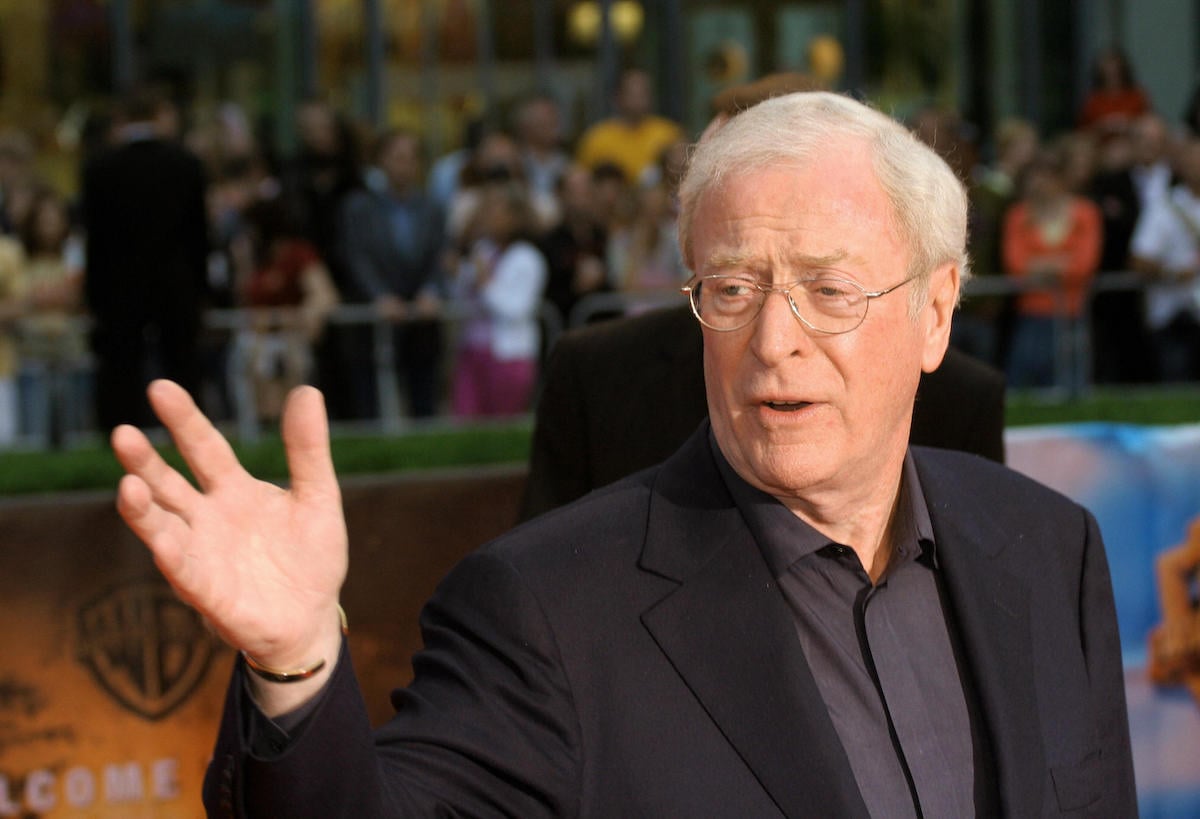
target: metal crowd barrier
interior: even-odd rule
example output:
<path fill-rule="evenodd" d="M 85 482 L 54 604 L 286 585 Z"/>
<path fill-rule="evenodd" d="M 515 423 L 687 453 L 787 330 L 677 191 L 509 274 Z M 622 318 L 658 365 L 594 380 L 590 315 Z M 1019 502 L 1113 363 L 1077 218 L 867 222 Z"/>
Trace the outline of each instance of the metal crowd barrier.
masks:
<path fill-rule="evenodd" d="M 328 324 L 346 326 L 370 326 L 373 333 L 372 366 L 377 384 L 377 418 L 367 424 L 376 431 L 396 433 L 410 425 L 401 406 L 401 396 L 395 366 L 396 356 L 391 322 L 379 316 L 373 306 L 349 304 L 337 307 L 327 317 Z M 607 293 L 585 296 L 565 319 L 551 303 L 543 303 L 539 313 L 544 350 L 549 350 L 562 332 L 606 316 L 631 314 L 682 303 L 685 296 L 671 291 L 652 293 Z M 1093 296 L 1105 292 L 1143 290 L 1147 284 L 1144 278 L 1132 272 L 1107 273 L 1094 279 L 1084 303 L 1084 313 L 1078 323 L 1083 326 L 1083 352 L 1074 357 L 1062 342 L 1055 352 L 1057 382 L 1068 388 L 1049 391 L 1072 398 L 1091 387 L 1090 309 Z M 227 366 L 229 390 L 233 397 L 233 426 L 239 439 L 251 441 L 259 436 L 258 410 L 245 362 L 231 359 Z M 228 334 L 231 342 L 240 331 L 251 331 L 262 316 L 262 310 L 244 309 L 212 309 L 205 313 L 205 328 Z M 1046 290 L 1046 286 L 1015 282 L 1003 276 L 976 276 L 964 287 L 964 301 L 976 296 L 1007 296 L 1030 290 Z M 467 313 L 451 305 L 446 307 L 439 317 L 451 332 Z M 73 319 L 72 332 L 86 333 L 90 323 L 86 316 Z M 1065 331 L 1073 321 L 1060 313 L 1061 329 Z M 78 364 L 86 370 L 92 366 L 89 357 Z M 1059 332 L 1058 339 L 1067 339 L 1067 332 Z M 1061 301 L 1065 296 L 1060 288 L 1056 294 Z"/>

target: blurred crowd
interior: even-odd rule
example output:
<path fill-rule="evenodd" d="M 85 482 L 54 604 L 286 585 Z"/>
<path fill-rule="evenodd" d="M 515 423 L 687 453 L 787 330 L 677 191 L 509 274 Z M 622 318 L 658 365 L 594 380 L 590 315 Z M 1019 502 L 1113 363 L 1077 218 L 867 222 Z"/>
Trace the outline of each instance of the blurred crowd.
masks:
<path fill-rule="evenodd" d="M 281 157 L 236 104 L 223 104 L 210 116 L 189 121 L 165 93 L 139 88 L 84 130 L 77 195 L 66 195 L 38 176 L 33 140 L 17 129 L 0 129 L 0 446 L 24 440 L 55 443 L 75 431 L 150 422 L 142 391 L 150 377 L 167 376 L 187 386 L 217 420 L 248 412 L 265 423 L 277 418 L 286 390 L 303 381 L 323 387 L 334 420 L 375 420 L 390 399 L 407 417 L 508 415 L 528 410 L 547 345 L 546 329 L 591 321 L 676 293 L 687 278 L 675 236 L 675 189 L 687 160 L 688 134 L 655 111 L 651 76 L 627 69 L 616 84 L 612 116 L 568 136 L 558 100 L 537 92 L 511 102 L 501 124 L 471 123 L 458 150 L 428 158 L 418 134 L 401 129 L 373 132 L 322 101 L 306 101 L 297 110 L 298 148 Z M 956 321 L 954 344 L 1005 370 L 1013 387 L 1194 381 L 1200 378 L 1200 94 L 1177 120 L 1157 110 L 1119 50 L 1097 56 L 1093 86 L 1072 131 L 1042 135 L 1032 123 L 1009 119 L 986 135 L 951 111 L 930 107 L 916 113 L 909 124 L 960 172 L 971 193 L 971 256 L 978 278 Z"/>

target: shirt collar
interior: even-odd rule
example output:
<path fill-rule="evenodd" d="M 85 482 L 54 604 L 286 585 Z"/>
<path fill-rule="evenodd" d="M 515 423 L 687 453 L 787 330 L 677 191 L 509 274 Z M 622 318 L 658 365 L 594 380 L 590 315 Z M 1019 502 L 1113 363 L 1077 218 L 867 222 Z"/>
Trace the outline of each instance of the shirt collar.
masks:
<path fill-rule="evenodd" d="M 832 544 L 831 540 L 799 518 L 774 497 L 752 486 L 737 474 L 721 452 L 710 429 L 709 436 L 710 446 L 720 473 L 752 535 L 776 578 L 783 576 L 796 561 Z M 926 555 L 932 567 L 937 567 L 936 549 L 929 511 L 910 450 L 905 455 L 894 528 L 898 553 L 893 565 Z M 918 551 L 908 554 L 904 551 L 914 547 Z"/>

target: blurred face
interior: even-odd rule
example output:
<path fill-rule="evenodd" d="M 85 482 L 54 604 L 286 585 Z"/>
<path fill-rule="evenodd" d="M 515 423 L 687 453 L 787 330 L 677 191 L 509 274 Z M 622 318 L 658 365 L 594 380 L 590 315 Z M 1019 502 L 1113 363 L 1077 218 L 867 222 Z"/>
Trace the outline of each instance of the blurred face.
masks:
<path fill-rule="evenodd" d="M 560 197 L 564 209 L 572 213 L 586 214 L 591 213 L 595 194 L 590 171 L 579 166 L 575 166 L 567 171 L 563 179 Z"/>
<path fill-rule="evenodd" d="M 491 134 L 484 139 L 478 147 L 477 160 L 479 166 L 486 173 L 499 169 L 505 169 L 512 175 L 517 175 L 521 164 L 521 160 L 518 148 L 513 141 L 503 134 Z"/>
<path fill-rule="evenodd" d="M 958 279 L 957 269 L 949 265 L 931 273 L 929 299 L 915 319 L 910 314 L 908 285 L 871 302 L 863 325 L 846 334 L 824 335 L 809 331 L 794 316 L 782 294 L 768 296 L 760 314 L 749 326 L 728 333 L 703 329 L 707 400 L 714 433 L 724 455 L 742 478 L 788 504 L 790 499 L 803 503 L 854 495 L 898 477 L 906 447 L 915 393 L 921 370 L 934 370 L 945 351 Z M 910 252 L 895 230 L 891 206 L 873 175 L 867 146 L 851 142 L 803 167 L 773 167 L 735 176 L 702 195 L 694 215 L 691 254 L 696 275 L 730 273 L 778 285 L 821 274 L 850 279 L 870 291 L 888 288 L 906 279 Z"/>
<path fill-rule="evenodd" d="M 1182 145 L 1178 152 L 1176 165 L 1179 174 L 1184 183 L 1190 187 L 1192 191 L 1200 193 L 1200 140 L 1192 139 Z"/>
<path fill-rule="evenodd" d="M 390 186 L 395 190 L 404 191 L 414 186 L 420 178 L 421 167 L 419 149 L 415 139 L 404 135 L 391 139 L 381 152 L 379 158 L 379 164 L 388 180 Z"/>
<path fill-rule="evenodd" d="M 301 107 L 297 114 L 297 122 L 300 139 L 314 153 L 331 155 L 337 152 L 338 138 L 335 119 L 331 111 L 323 105 L 311 103 Z"/>
<path fill-rule="evenodd" d="M 66 236 L 68 228 L 67 215 L 64 208 L 58 201 L 46 200 L 39 204 L 37 212 L 35 228 L 39 243 L 46 247 L 53 247 L 61 243 Z"/>
<path fill-rule="evenodd" d="M 488 190 L 480 201 L 480 206 L 478 228 L 482 236 L 502 244 L 507 242 L 514 234 L 516 229 L 516 217 L 508 197 L 500 190 Z"/>
<path fill-rule="evenodd" d="M 641 72 L 632 71 L 624 74 L 616 97 L 616 106 L 618 111 L 623 117 L 633 120 L 641 119 L 651 112 L 653 98 L 649 76 Z"/>
<path fill-rule="evenodd" d="M 1134 127 L 1134 148 L 1137 162 L 1146 165 L 1152 164 L 1160 160 L 1165 152 L 1167 135 L 1165 125 L 1156 117 L 1151 116 L 1138 119 Z"/>
<path fill-rule="evenodd" d="M 560 136 L 560 124 L 557 106 L 548 100 L 537 99 L 527 102 L 521 113 L 521 138 L 523 142 L 536 148 L 549 149 L 557 146 Z"/>

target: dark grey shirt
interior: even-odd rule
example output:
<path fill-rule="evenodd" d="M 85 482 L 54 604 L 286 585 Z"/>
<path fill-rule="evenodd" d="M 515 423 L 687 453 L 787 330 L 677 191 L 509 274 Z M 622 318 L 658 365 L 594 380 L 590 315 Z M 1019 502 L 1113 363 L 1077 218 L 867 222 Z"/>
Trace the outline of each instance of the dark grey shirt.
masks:
<path fill-rule="evenodd" d="M 993 815 L 996 801 L 991 764 L 967 669 L 960 659 L 951 611 L 944 601 L 931 522 L 911 456 L 906 457 L 893 528 L 893 553 L 885 572 L 874 585 L 849 545 L 834 543 L 797 517 L 774 498 L 749 485 L 734 472 L 714 444 L 713 450 L 725 481 L 776 579 L 792 612 L 799 641 L 838 734 L 867 807 L 873 817 L 920 817 L 934 819 Z"/>

